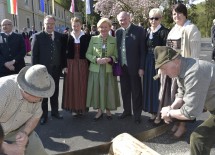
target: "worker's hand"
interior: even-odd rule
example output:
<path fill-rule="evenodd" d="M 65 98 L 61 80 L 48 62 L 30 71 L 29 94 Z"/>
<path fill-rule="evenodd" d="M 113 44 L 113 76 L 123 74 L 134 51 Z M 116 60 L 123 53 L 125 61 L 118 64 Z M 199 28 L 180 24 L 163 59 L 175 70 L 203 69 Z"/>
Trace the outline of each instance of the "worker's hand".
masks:
<path fill-rule="evenodd" d="M 25 147 L 27 145 L 28 141 L 28 135 L 24 132 L 20 131 L 22 132 L 18 132 L 16 136 L 16 143 L 17 145 Z"/>
<path fill-rule="evenodd" d="M 167 115 L 170 110 L 171 110 L 170 106 L 166 106 L 168 107 L 163 107 L 161 111 L 161 117 L 164 121 L 164 122 L 168 124 L 172 122 L 171 118 L 168 116 Z"/>
<path fill-rule="evenodd" d="M 7 146 L 4 150 L 3 153 L 9 155 L 24 155 L 25 151 L 25 147 L 17 145 L 18 144 L 14 143 L 12 144 L 7 144 Z"/>

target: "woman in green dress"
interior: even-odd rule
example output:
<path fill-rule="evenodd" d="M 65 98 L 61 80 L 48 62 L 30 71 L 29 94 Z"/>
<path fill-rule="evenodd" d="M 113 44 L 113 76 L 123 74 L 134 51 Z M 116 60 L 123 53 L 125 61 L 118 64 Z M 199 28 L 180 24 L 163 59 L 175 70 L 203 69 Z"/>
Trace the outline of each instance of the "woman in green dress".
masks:
<path fill-rule="evenodd" d="M 116 77 L 113 76 L 112 71 L 112 63 L 116 60 L 117 56 L 117 52 L 116 39 L 108 34 L 111 28 L 111 21 L 107 18 L 101 18 L 97 24 L 97 27 L 100 34 L 92 37 L 86 54 L 86 58 L 90 61 L 88 84 L 87 93 L 87 104 L 86 102 L 87 107 L 93 107 L 94 109 L 98 109 L 98 112 L 94 118 L 94 121 L 96 121 L 103 117 L 103 111 L 107 110 L 106 112 L 107 119 L 112 119 L 112 116 L 110 110 L 116 110 L 120 105 L 118 86 Z"/>

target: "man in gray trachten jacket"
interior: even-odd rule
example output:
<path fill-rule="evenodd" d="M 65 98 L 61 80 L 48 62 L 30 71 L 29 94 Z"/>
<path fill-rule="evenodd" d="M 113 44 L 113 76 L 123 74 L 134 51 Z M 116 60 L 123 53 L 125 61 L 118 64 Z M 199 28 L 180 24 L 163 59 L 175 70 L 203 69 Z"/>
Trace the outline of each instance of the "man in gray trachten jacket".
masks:
<path fill-rule="evenodd" d="M 201 60 L 190 58 L 182 58 L 179 52 L 174 50 L 169 47 L 163 46 L 157 46 L 155 49 L 155 68 L 160 69 L 161 73 L 168 75 L 171 78 L 176 78 L 178 86 L 178 92 L 174 101 L 171 106 L 165 107 L 162 108 L 161 113 L 162 118 L 166 123 L 170 123 L 173 119 L 184 120 L 194 120 L 197 116 L 201 114 L 205 107 L 211 114 L 208 119 L 204 121 L 201 125 L 196 128 L 191 135 L 190 141 L 191 149 L 191 155 L 209 155 L 211 149 L 215 143 L 215 65 L 209 62 Z"/>

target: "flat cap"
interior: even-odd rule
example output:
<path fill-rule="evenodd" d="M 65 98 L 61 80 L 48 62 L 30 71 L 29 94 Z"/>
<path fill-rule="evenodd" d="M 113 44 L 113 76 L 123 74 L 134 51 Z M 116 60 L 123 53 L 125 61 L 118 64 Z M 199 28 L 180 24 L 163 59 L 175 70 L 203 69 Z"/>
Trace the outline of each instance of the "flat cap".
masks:
<path fill-rule="evenodd" d="M 171 48 L 172 47 L 164 46 L 156 46 L 154 50 L 155 60 L 155 69 L 158 69 L 159 68 L 166 63 L 171 61 L 178 57 L 179 54 L 180 56 L 180 51 L 177 50 L 177 51 Z"/>

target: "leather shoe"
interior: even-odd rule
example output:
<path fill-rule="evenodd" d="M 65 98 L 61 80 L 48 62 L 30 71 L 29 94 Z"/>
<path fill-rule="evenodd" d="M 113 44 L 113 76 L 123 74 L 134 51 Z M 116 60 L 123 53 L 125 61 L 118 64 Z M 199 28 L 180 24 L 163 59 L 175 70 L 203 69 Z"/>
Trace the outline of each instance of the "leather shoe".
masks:
<path fill-rule="evenodd" d="M 134 123 L 135 121 L 135 124 L 140 124 L 141 122 L 141 120 L 139 119 L 135 119 Z"/>
<path fill-rule="evenodd" d="M 107 115 L 106 117 L 108 120 L 112 120 L 112 116 L 111 115 Z"/>
<path fill-rule="evenodd" d="M 47 118 L 43 117 L 41 117 L 40 122 L 41 125 L 43 125 L 47 123 Z"/>
<path fill-rule="evenodd" d="M 93 121 L 94 119 L 94 123 L 95 122 L 102 118 L 103 118 L 103 113 L 98 117 L 94 117 Z"/>
<path fill-rule="evenodd" d="M 129 116 L 132 116 L 130 115 L 132 114 L 123 112 L 122 114 L 118 116 L 119 119 L 123 119 Z"/>
<path fill-rule="evenodd" d="M 51 114 L 51 116 L 56 118 L 59 119 L 63 119 L 63 116 L 58 113 L 56 114 Z"/>

